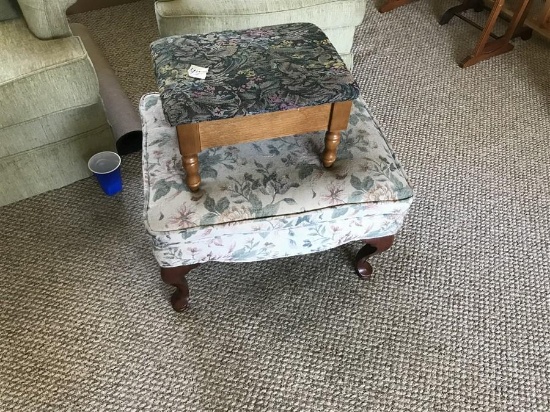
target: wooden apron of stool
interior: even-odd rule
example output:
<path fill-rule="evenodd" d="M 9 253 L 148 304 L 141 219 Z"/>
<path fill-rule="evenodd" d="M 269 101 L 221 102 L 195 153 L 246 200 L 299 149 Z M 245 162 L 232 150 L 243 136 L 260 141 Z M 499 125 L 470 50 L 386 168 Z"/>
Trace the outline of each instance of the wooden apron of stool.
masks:
<path fill-rule="evenodd" d="M 195 123 L 177 125 L 177 133 L 183 168 L 186 173 L 186 183 L 191 191 L 197 191 L 201 181 L 199 169 L 198 153 L 207 148 L 230 145 L 322 130 L 327 130 L 325 137 L 325 147 L 321 157 L 325 167 L 330 167 L 336 159 L 336 154 L 340 139 L 340 132 L 347 129 L 352 104 L 352 100 L 274 112 Z"/>

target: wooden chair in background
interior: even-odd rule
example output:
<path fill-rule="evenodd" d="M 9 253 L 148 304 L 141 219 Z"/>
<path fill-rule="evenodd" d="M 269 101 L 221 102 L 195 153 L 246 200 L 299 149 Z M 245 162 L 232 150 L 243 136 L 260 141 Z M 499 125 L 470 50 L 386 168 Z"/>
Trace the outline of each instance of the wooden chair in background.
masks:
<path fill-rule="evenodd" d="M 505 19 L 508 21 L 508 26 L 503 36 L 497 36 L 493 34 L 494 27 L 503 10 L 505 4 L 505 0 L 494 0 L 490 14 L 484 27 L 480 26 L 471 20 L 461 15 L 464 11 L 472 9 L 476 11 L 482 11 L 485 7 L 483 0 L 463 0 L 462 4 L 451 8 L 446 11 L 440 20 L 441 25 L 448 23 L 454 15 L 483 31 L 472 54 L 464 59 L 459 65 L 463 68 L 469 67 L 483 60 L 511 51 L 515 47 L 510 42 L 512 38 L 519 37 L 525 40 L 529 39 L 532 34 L 532 29 L 524 25 L 532 0 L 521 0 L 509 19 Z M 493 36 L 493 40 L 489 39 Z"/>
<path fill-rule="evenodd" d="M 474 51 L 459 64 L 463 68 L 471 66 L 483 60 L 511 51 L 514 46 L 510 42 L 513 38 L 520 37 L 525 41 L 531 37 L 533 30 L 550 40 L 550 0 L 537 0 L 545 4 L 529 16 L 529 14 L 533 0 L 517 0 L 506 5 L 506 0 L 462 0 L 462 3 L 447 10 L 439 21 L 441 25 L 446 24 L 455 16 L 467 22 L 482 31 Z M 479 25 L 462 14 L 468 10 L 473 10 L 477 12 L 484 10 L 490 10 L 490 14 L 484 26 Z M 414 0 L 385 0 L 379 7 L 379 11 L 383 13 L 412 2 Z M 497 36 L 492 32 L 499 17 L 507 21 L 508 26 L 503 36 Z M 509 5 L 517 5 L 513 11 Z"/>
<path fill-rule="evenodd" d="M 541 12 L 537 22 L 541 29 L 550 29 L 550 0 L 546 0 L 545 5 Z"/>

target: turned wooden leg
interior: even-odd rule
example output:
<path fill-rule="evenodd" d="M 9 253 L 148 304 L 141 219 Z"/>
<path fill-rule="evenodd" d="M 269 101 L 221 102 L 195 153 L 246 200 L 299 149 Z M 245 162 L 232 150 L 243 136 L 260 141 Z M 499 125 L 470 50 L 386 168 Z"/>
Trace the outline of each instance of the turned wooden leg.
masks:
<path fill-rule="evenodd" d="M 186 156 L 182 156 L 182 164 L 184 169 L 186 173 L 186 183 L 191 191 L 196 192 L 199 188 L 201 181 L 199 170 L 199 160 L 197 154 Z"/>
<path fill-rule="evenodd" d="M 192 124 L 183 124 L 176 127 L 180 152 L 182 156 L 182 166 L 186 173 L 186 183 L 190 190 L 194 192 L 198 190 L 200 185 L 201 180 L 199 170 L 199 163 L 198 154 L 202 149 L 200 135 L 200 126 L 197 122 Z"/>
<path fill-rule="evenodd" d="M 194 265 L 190 265 L 166 268 L 162 267 L 161 270 L 161 277 L 164 283 L 177 287 L 171 297 L 171 304 L 174 310 L 180 312 L 188 306 L 189 294 L 188 285 L 185 276 L 193 269 L 200 265 L 195 263 Z"/>
<path fill-rule="evenodd" d="M 372 265 L 367 260 L 372 256 L 380 253 L 390 248 L 394 241 L 395 235 L 384 237 L 364 240 L 365 244 L 359 251 L 356 256 L 355 262 L 356 272 L 360 278 L 368 280 L 371 278 L 373 271 Z"/>
<path fill-rule="evenodd" d="M 341 102 L 332 103 L 328 123 L 327 131 L 325 135 L 325 147 L 321 157 L 324 167 L 330 167 L 335 162 L 337 155 L 337 151 L 341 136 L 341 131 L 347 129 L 352 106 L 352 101 L 343 101 Z"/>
<path fill-rule="evenodd" d="M 325 136 L 325 147 L 322 156 L 322 162 L 325 167 L 330 167 L 335 162 L 337 155 L 337 149 L 341 139 L 341 135 L 339 131 L 335 132 L 328 131 Z"/>

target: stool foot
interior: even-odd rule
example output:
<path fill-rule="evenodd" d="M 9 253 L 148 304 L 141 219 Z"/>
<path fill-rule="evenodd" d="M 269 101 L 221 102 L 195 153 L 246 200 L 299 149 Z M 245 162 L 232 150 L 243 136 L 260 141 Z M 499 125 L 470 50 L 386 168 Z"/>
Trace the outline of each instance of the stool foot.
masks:
<path fill-rule="evenodd" d="M 362 279 L 368 280 L 372 278 L 373 269 L 368 260 L 372 255 L 378 254 L 390 248 L 394 241 L 395 235 L 384 237 L 364 240 L 365 244 L 359 251 L 356 256 L 355 262 L 356 272 L 358 276 Z"/>
<path fill-rule="evenodd" d="M 199 188 L 201 182 L 201 178 L 199 172 L 199 162 L 197 154 L 192 155 L 188 155 L 182 156 L 182 164 L 184 169 L 186 173 L 186 183 L 189 188 L 192 192 L 196 192 Z"/>
<path fill-rule="evenodd" d="M 337 149 L 340 142 L 341 138 L 340 132 L 328 131 L 325 136 L 325 147 L 322 156 L 322 161 L 324 166 L 328 168 L 334 163 L 337 157 Z"/>
<path fill-rule="evenodd" d="M 199 266 L 199 264 L 193 264 L 195 265 L 190 265 L 166 268 L 161 267 L 161 277 L 164 283 L 174 286 L 177 288 L 171 296 L 171 305 L 175 311 L 180 312 L 184 310 L 188 306 L 189 294 L 188 285 L 185 276 L 193 269 Z"/>

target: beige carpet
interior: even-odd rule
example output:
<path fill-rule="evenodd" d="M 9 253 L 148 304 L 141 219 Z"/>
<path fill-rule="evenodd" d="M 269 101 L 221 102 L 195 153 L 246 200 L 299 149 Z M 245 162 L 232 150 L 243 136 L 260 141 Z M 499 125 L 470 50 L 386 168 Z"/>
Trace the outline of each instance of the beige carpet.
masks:
<path fill-rule="evenodd" d="M 356 280 L 350 261 L 360 244 L 353 244 L 312 256 L 248 264 L 205 264 L 189 276 L 193 308 L 179 315 L 167 303 L 172 289 L 161 282 L 141 221 L 142 196 L 139 153 L 123 159 L 124 192 L 116 198 L 104 198 L 92 178 L 0 209 L 0 411 L 544 411 L 550 410 L 550 62 L 549 43 L 543 40 L 517 41 L 515 51 L 463 71 L 456 64 L 473 46 L 478 32 L 458 19 L 441 28 L 436 20 L 454 1 L 425 0 L 380 16 L 369 1 L 367 16 L 356 37 L 356 75 L 366 99 L 415 184 L 417 198 L 393 249 L 374 260 L 376 277 L 370 284 Z M 154 88 L 147 45 L 157 34 L 150 0 L 72 17 L 90 28 L 133 101 Z"/>

